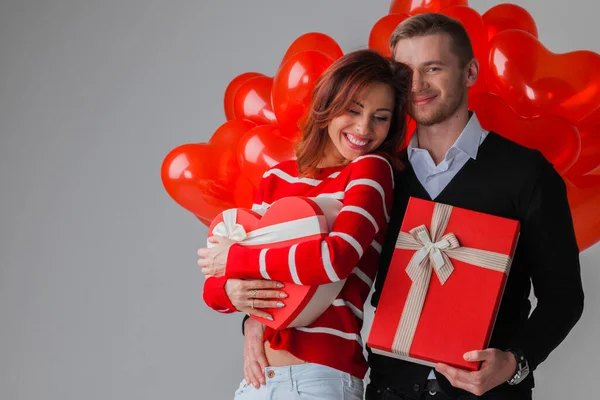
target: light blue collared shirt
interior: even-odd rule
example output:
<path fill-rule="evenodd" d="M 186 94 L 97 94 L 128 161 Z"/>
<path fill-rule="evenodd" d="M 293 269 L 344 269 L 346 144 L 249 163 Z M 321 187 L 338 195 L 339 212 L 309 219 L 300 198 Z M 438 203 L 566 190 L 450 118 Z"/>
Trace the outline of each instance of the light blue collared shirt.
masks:
<path fill-rule="evenodd" d="M 455 176 L 462 167 L 467 163 L 469 159 L 476 159 L 479 147 L 490 132 L 482 128 L 475 114 L 473 112 L 467 124 L 456 141 L 447 152 L 443 160 L 440 164 L 436 165 L 428 151 L 418 147 L 418 137 L 415 131 L 412 137 L 407 150 L 408 159 L 419 181 L 433 200 L 439 195 Z"/>

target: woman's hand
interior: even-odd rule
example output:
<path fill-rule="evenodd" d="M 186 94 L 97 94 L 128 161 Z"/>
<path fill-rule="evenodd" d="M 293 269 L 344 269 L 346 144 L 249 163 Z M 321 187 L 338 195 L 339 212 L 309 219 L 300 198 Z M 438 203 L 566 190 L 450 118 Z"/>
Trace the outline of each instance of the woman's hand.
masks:
<path fill-rule="evenodd" d="M 235 242 L 227 238 L 218 236 L 215 236 L 208 238 L 208 242 L 215 244 L 215 246 L 208 248 L 199 248 L 197 253 L 200 258 L 197 263 L 201 268 L 202 273 L 208 276 L 220 277 L 225 275 L 228 254 L 231 247 Z"/>
<path fill-rule="evenodd" d="M 272 320 L 272 315 L 260 309 L 269 308 L 276 308 L 285 306 L 281 299 L 287 298 L 287 294 L 279 289 L 284 287 L 283 283 L 275 281 L 265 280 L 250 280 L 228 279 L 224 287 L 226 294 L 231 302 L 237 310 L 252 315 Z"/>

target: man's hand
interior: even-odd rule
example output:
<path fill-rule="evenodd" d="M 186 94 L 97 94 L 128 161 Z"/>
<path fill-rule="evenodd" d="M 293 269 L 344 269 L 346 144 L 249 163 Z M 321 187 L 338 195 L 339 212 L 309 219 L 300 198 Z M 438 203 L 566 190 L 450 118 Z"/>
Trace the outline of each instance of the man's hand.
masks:
<path fill-rule="evenodd" d="M 251 318 L 245 320 L 244 330 L 245 334 L 244 341 L 244 375 L 246 382 L 258 388 L 266 383 L 264 371 L 268 364 L 265 354 L 263 336 L 264 338 L 265 325 Z"/>
<path fill-rule="evenodd" d="M 468 371 L 452 367 L 442 363 L 438 363 L 435 370 L 444 375 L 450 382 L 455 387 L 463 389 L 475 395 L 480 396 L 497 386 L 504 383 L 512 377 L 516 371 L 517 365 L 515 357 L 511 352 L 507 352 L 496 349 L 487 349 L 479 351 L 473 351 L 465 353 L 464 358 L 467 361 L 482 361 L 481 368 L 479 371 Z"/>
<path fill-rule="evenodd" d="M 281 299 L 287 298 L 287 294 L 279 289 L 284 287 L 283 283 L 275 281 L 265 280 L 250 280 L 228 279 L 224 288 L 228 297 L 237 310 L 252 315 L 272 320 L 272 315 L 260 309 L 267 308 L 279 308 L 285 306 Z"/>

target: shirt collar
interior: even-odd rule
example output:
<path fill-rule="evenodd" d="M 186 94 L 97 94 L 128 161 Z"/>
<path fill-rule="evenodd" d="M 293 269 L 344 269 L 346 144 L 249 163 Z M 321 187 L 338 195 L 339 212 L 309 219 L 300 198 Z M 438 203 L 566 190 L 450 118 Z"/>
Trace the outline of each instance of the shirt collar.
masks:
<path fill-rule="evenodd" d="M 453 147 L 454 148 L 468 155 L 471 159 L 476 159 L 479 146 L 482 140 L 482 135 L 484 131 L 480 124 L 476 115 L 474 112 L 470 112 L 471 115 L 467 124 L 451 148 L 446 155 L 447 157 Z M 417 135 L 415 129 L 407 148 L 407 156 L 410 158 L 414 150 L 419 148 Z"/>

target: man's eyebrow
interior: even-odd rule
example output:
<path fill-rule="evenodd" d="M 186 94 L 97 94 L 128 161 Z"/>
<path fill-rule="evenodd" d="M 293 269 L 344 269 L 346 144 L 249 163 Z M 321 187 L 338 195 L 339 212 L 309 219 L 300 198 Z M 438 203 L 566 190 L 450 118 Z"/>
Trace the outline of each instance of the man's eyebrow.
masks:
<path fill-rule="evenodd" d="M 445 63 L 440 60 L 433 60 L 425 62 L 421 65 L 425 67 L 433 65 L 445 65 Z"/>

